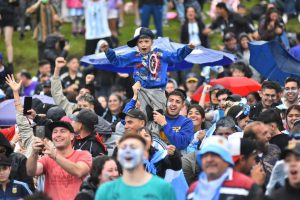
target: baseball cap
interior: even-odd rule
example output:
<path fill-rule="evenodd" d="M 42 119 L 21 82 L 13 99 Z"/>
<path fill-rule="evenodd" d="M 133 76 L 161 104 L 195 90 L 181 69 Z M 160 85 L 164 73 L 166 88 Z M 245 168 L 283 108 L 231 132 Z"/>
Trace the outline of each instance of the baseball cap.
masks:
<path fill-rule="evenodd" d="M 241 138 L 237 136 L 233 137 L 228 137 L 229 149 L 232 156 L 233 161 L 236 162 L 239 160 L 241 155 L 246 156 L 248 156 L 257 152 L 256 147 L 257 147 L 255 142 L 250 139 L 246 138 Z"/>
<path fill-rule="evenodd" d="M 51 86 L 51 82 L 52 81 L 48 80 L 44 82 L 43 85 L 44 88 L 50 88 Z"/>
<path fill-rule="evenodd" d="M 70 123 L 69 123 L 65 121 L 55 121 L 51 123 L 48 125 L 48 127 L 52 134 L 53 129 L 57 127 L 62 127 L 67 129 L 71 132 L 74 133 L 74 130 Z"/>
<path fill-rule="evenodd" d="M 11 166 L 11 159 L 10 159 L 4 155 L 0 155 L 0 166 Z"/>
<path fill-rule="evenodd" d="M 196 73 L 190 72 L 192 73 L 188 73 L 185 80 L 187 82 L 193 81 L 198 82 L 199 81 L 198 77 Z"/>
<path fill-rule="evenodd" d="M 0 61 L 4 60 L 3 59 L 3 56 L 1 52 L 0 53 Z"/>
<path fill-rule="evenodd" d="M 147 122 L 147 119 L 144 113 L 141 111 L 137 109 L 133 109 L 129 110 L 126 114 L 126 116 L 130 116 L 130 117 L 142 120 L 146 122 Z"/>
<path fill-rule="evenodd" d="M 48 118 L 54 121 L 59 121 L 62 117 L 66 115 L 65 111 L 60 107 L 59 106 L 56 106 L 49 108 L 46 114 L 47 118 Z"/>
<path fill-rule="evenodd" d="M 83 125 L 92 130 L 94 130 L 94 126 L 98 123 L 98 115 L 96 114 L 92 111 L 88 109 L 81 109 L 77 115 L 73 117 L 73 119 L 74 121 L 82 123 Z"/>
<path fill-rule="evenodd" d="M 290 153 L 297 154 L 295 155 L 300 156 L 300 145 L 299 143 L 295 144 L 297 143 L 290 143 L 285 149 L 282 153 L 281 155 L 281 159 L 285 159 L 286 156 Z"/>
<path fill-rule="evenodd" d="M 148 36 L 152 39 L 154 39 L 155 36 L 154 35 L 152 31 L 148 28 L 142 27 L 140 27 L 136 29 L 132 40 L 128 41 L 127 44 L 130 47 L 135 47 L 139 38 L 140 38 L 140 36 L 144 35 Z"/>
<path fill-rule="evenodd" d="M 230 145 L 225 137 L 219 136 L 213 135 L 215 136 L 211 136 L 206 139 L 205 142 L 200 150 L 197 155 L 196 159 L 199 165 L 200 164 L 201 166 L 201 156 L 207 153 L 213 153 L 218 155 L 226 162 L 232 166 L 234 165 L 234 163 L 231 156 L 230 149 Z"/>

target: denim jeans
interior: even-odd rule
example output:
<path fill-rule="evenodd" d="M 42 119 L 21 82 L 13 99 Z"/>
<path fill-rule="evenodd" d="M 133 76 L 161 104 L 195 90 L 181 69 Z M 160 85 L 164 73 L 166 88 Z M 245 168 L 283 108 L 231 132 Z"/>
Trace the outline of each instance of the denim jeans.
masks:
<path fill-rule="evenodd" d="M 284 3 L 284 10 L 286 14 L 295 14 L 296 12 L 296 0 L 285 0 Z"/>
<path fill-rule="evenodd" d="M 179 19 L 181 23 L 183 23 L 185 19 L 185 10 L 184 6 L 182 2 L 179 2 L 179 0 L 174 0 L 175 6 L 176 6 L 176 10 L 178 14 L 178 19 Z"/>
<path fill-rule="evenodd" d="M 156 28 L 157 33 L 156 34 L 157 37 L 162 37 L 163 35 L 162 25 L 163 11 L 163 5 L 155 5 L 145 4 L 140 8 L 141 26 L 144 27 L 149 27 L 149 24 L 151 15 L 153 15 L 154 19 L 154 23 Z"/>

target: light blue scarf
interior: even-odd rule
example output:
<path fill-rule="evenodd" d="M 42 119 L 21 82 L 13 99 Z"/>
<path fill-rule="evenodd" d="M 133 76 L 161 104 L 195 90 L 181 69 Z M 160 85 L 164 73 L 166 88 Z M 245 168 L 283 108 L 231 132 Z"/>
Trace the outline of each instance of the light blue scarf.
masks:
<path fill-rule="evenodd" d="M 149 162 L 149 160 L 144 160 L 144 162 L 146 170 L 147 171 L 152 174 L 155 175 L 157 174 L 157 170 L 155 166 L 155 162 L 156 163 L 165 158 L 167 154 L 167 151 L 165 150 L 159 150 L 161 151 L 156 151 Z"/>
<path fill-rule="evenodd" d="M 228 178 L 232 170 L 233 169 L 229 168 L 225 171 L 221 177 L 217 179 L 212 181 L 208 181 L 207 179 L 207 175 L 203 172 L 199 175 L 199 181 L 195 189 L 193 200 L 202 200 L 206 199 L 213 200 L 218 200 L 220 195 L 220 190 L 222 186 L 224 181 Z"/>

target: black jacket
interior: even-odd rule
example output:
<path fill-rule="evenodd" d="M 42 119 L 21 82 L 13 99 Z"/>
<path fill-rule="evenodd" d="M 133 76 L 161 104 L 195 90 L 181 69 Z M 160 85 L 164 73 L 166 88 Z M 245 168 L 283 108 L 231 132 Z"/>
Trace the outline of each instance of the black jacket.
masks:
<path fill-rule="evenodd" d="M 286 147 L 287 147 L 289 139 L 289 136 L 287 134 L 281 133 L 283 134 L 279 134 L 271 138 L 269 142 L 270 144 L 274 144 L 278 146 L 280 149 L 282 153 Z"/>
<path fill-rule="evenodd" d="M 178 151 L 176 150 L 174 154 L 175 155 L 169 156 L 168 154 L 165 158 L 154 164 L 157 171 L 157 173 L 156 175 L 164 179 L 167 168 L 168 169 L 177 170 L 181 170 L 182 168 L 182 164 L 180 155 Z M 150 159 L 151 161 L 151 157 L 154 155 L 155 151 L 153 151 L 154 152 L 150 155 Z"/>
<path fill-rule="evenodd" d="M 252 25 L 245 19 L 238 14 L 234 13 L 229 13 L 228 20 L 226 21 L 223 17 L 219 16 L 212 24 L 210 27 L 213 30 L 220 28 L 224 35 L 229 32 L 233 32 L 237 37 L 240 33 L 244 32 L 248 33 L 252 33 L 255 31 Z"/>
<path fill-rule="evenodd" d="M 300 198 L 300 188 L 294 188 L 290 186 L 288 179 L 286 179 L 286 183 L 285 186 L 279 189 L 274 191 L 272 194 L 270 199 L 275 200 L 299 200 Z"/>
<path fill-rule="evenodd" d="M 259 115 L 262 111 L 264 109 L 261 101 L 256 104 L 250 107 L 250 113 L 249 117 L 250 119 L 255 121 L 258 117 Z M 272 104 L 271 108 L 273 108 L 282 103 L 280 102 L 281 103 L 276 103 Z"/>
<path fill-rule="evenodd" d="M 56 49 L 55 46 L 56 43 L 62 41 L 63 39 L 63 38 L 55 34 L 50 34 L 46 39 L 45 44 L 44 57 L 46 59 L 50 62 L 51 66 L 51 70 L 52 74 L 54 72 L 55 64 L 55 59 L 58 57 L 62 57 L 66 58 L 68 54 L 68 52 L 62 49 L 60 50 Z"/>
<path fill-rule="evenodd" d="M 208 37 L 202 34 L 202 30 L 203 31 L 205 27 L 204 23 L 200 20 L 197 20 L 197 22 L 199 30 L 199 36 L 201 43 L 201 45 L 207 48 L 209 47 Z M 181 29 L 180 42 L 184 44 L 188 44 L 190 39 L 189 38 L 188 21 L 186 20 L 182 26 Z"/>
<path fill-rule="evenodd" d="M 98 134 L 98 133 L 94 134 L 92 134 L 84 138 L 80 138 L 80 136 L 77 136 L 74 143 L 74 148 L 75 150 L 79 149 L 82 150 L 86 150 L 90 152 L 92 156 L 93 157 L 94 157 L 105 154 L 105 155 L 107 154 L 107 150 L 104 144 L 101 140 L 101 138 L 99 141 L 99 136 L 95 135 Z"/>

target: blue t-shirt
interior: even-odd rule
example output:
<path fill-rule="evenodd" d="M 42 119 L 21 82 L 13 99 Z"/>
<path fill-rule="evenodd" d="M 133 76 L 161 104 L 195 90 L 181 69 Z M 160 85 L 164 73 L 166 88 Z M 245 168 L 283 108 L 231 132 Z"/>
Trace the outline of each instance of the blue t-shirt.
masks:
<path fill-rule="evenodd" d="M 96 193 L 95 200 L 152 200 L 176 200 L 176 196 L 174 191 L 171 185 L 160 178 L 156 176 L 152 176 L 150 180 L 146 184 L 139 186 L 131 186 L 124 183 L 122 177 L 110 182 L 108 182 L 103 185 L 99 187 Z"/>

